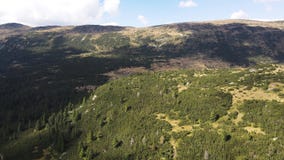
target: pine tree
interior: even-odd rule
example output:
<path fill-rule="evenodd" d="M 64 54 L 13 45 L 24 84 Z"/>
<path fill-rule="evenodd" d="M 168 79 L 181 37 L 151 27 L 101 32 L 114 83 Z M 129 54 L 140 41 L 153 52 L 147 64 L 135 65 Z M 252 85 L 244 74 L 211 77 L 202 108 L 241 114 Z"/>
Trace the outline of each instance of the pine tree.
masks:
<path fill-rule="evenodd" d="M 35 128 L 33 128 L 37 131 L 41 130 L 40 129 L 40 123 L 38 119 L 35 124 Z"/>
<path fill-rule="evenodd" d="M 78 149 L 79 157 L 82 158 L 86 156 L 86 153 L 85 152 L 86 148 L 83 142 L 80 141 L 78 145 Z"/>
<path fill-rule="evenodd" d="M 62 133 L 59 133 L 58 137 L 57 135 L 57 140 L 55 146 L 57 151 L 62 152 L 64 151 L 65 147 L 64 141 L 64 137 L 63 137 Z"/>
<path fill-rule="evenodd" d="M 31 127 L 31 120 L 29 120 L 28 123 L 28 129 L 32 128 Z"/>
<path fill-rule="evenodd" d="M 71 139 L 77 138 L 76 137 L 79 135 L 79 131 L 77 127 L 76 126 L 72 129 L 71 134 Z"/>
<path fill-rule="evenodd" d="M 123 141 L 119 140 L 116 138 L 114 138 L 112 142 L 113 147 L 116 148 L 120 147 L 123 143 Z"/>
<path fill-rule="evenodd" d="M 17 133 L 20 133 L 21 131 L 21 123 L 19 123 L 17 129 Z"/>
<path fill-rule="evenodd" d="M 44 128 L 46 123 L 46 116 L 44 113 L 40 119 L 39 123 L 40 127 L 40 129 Z"/>
<path fill-rule="evenodd" d="M 73 121 L 76 122 L 80 120 L 81 118 L 81 113 L 77 112 L 79 111 L 74 110 L 73 115 Z"/>
<path fill-rule="evenodd" d="M 210 120 L 213 122 L 217 121 L 219 118 L 220 117 L 219 114 L 215 113 L 217 112 L 212 111 L 210 115 Z"/>
<path fill-rule="evenodd" d="M 94 156 L 94 154 L 93 150 L 88 148 L 86 156 L 86 160 L 92 160 Z"/>
<path fill-rule="evenodd" d="M 87 133 L 86 142 L 89 143 L 87 144 L 92 143 L 93 139 L 94 141 L 93 131 L 91 130 Z"/>

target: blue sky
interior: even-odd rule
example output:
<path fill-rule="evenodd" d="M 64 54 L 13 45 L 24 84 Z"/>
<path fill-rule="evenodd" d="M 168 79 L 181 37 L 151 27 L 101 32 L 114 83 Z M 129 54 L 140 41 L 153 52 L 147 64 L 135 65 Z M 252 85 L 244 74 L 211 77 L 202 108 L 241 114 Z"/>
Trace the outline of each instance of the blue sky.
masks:
<path fill-rule="evenodd" d="M 160 24 L 180 22 L 199 21 L 203 21 L 225 19 L 245 19 L 268 20 L 280 20 L 284 19 L 284 0 L 228 0 L 24 0 L 0 0 L 0 23 L 16 22 L 34 26 L 45 25 L 71 25 L 94 24 L 132 26 L 136 26 L 140 27 Z"/>

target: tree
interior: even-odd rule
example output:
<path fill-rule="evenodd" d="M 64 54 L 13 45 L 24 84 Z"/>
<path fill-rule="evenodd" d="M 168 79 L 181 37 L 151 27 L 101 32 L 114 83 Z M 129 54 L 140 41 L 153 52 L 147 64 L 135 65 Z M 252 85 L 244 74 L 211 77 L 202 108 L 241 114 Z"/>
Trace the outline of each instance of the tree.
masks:
<path fill-rule="evenodd" d="M 210 115 L 210 119 L 212 122 L 216 122 L 220 117 L 220 115 L 213 111 L 212 111 Z"/>
<path fill-rule="evenodd" d="M 73 129 L 72 127 L 71 135 L 71 139 L 73 139 L 79 136 L 80 134 L 80 132 L 78 128 L 77 127 L 76 125 Z"/>
<path fill-rule="evenodd" d="M 22 129 L 21 127 L 21 123 L 19 123 L 17 129 L 17 133 L 20 133 Z"/>
<path fill-rule="evenodd" d="M 114 138 L 112 144 L 114 148 L 116 148 L 120 147 L 123 143 L 122 141 L 117 139 L 116 137 L 115 140 Z"/>
<path fill-rule="evenodd" d="M 231 135 L 225 132 L 224 131 L 222 135 L 223 137 L 224 142 L 225 141 L 229 141 L 231 139 Z"/>
<path fill-rule="evenodd" d="M 40 123 L 38 119 L 35 124 L 35 128 L 33 128 L 37 131 L 41 130 L 40 129 Z"/>
<path fill-rule="evenodd" d="M 56 150 L 60 152 L 63 152 L 65 148 L 64 139 L 63 135 L 61 134 L 63 133 L 59 133 L 59 136 L 58 134 L 57 139 L 55 145 Z"/>
<path fill-rule="evenodd" d="M 73 117 L 73 121 L 76 122 L 80 120 L 81 118 L 81 113 L 77 112 L 79 111 L 74 110 Z"/>
<path fill-rule="evenodd" d="M 86 156 L 86 160 L 92 160 L 94 158 L 94 154 L 93 150 L 88 148 Z"/>
<path fill-rule="evenodd" d="M 86 151 L 86 147 L 84 143 L 80 141 L 78 145 L 78 149 L 79 157 L 82 158 L 86 156 L 85 149 Z"/>
<path fill-rule="evenodd" d="M 90 130 L 87 134 L 86 141 L 88 144 L 92 142 L 94 139 L 94 134 L 92 130 Z"/>

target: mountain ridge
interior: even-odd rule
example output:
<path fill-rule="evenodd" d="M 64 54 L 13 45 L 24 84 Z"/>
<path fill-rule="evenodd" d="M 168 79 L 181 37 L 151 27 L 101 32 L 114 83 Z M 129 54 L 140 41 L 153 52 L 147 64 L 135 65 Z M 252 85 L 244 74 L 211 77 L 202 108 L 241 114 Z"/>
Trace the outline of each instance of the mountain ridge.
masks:
<path fill-rule="evenodd" d="M 214 24 L 219 24 L 238 23 L 249 24 L 262 25 L 266 25 L 270 23 L 276 24 L 280 24 L 284 25 L 284 20 L 277 20 L 265 21 L 259 20 L 241 19 L 226 19 L 222 20 L 216 20 L 202 21 L 180 22 L 168 23 L 157 25 L 150 26 L 144 27 L 125 26 L 115 25 L 109 25 L 91 24 L 73 25 L 47 25 L 33 26 L 33 27 L 19 23 L 13 22 L 8 23 L 0 24 L 0 29 L 16 28 L 25 27 L 31 28 L 50 27 L 94 27 L 98 26 L 107 28 L 110 27 L 114 27 L 133 28 L 149 28 L 154 27 L 171 25 L 182 24 L 207 24 L 205 23 Z"/>

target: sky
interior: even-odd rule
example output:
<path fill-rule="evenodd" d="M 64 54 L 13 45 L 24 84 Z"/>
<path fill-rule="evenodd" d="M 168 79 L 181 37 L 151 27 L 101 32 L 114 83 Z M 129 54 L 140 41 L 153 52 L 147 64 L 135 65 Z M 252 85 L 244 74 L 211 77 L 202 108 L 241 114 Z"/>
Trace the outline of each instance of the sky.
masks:
<path fill-rule="evenodd" d="M 284 20 L 284 0 L 0 0 L 0 24 L 9 23 L 13 22 L 33 26 L 56 25 L 79 25 L 90 24 L 109 25 L 132 26 L 140 27 L 164 24 L 182 22 L 190 22 L 216 20 L 231 19 L 248 19 L 269 21 L 270 20 Z"/>

